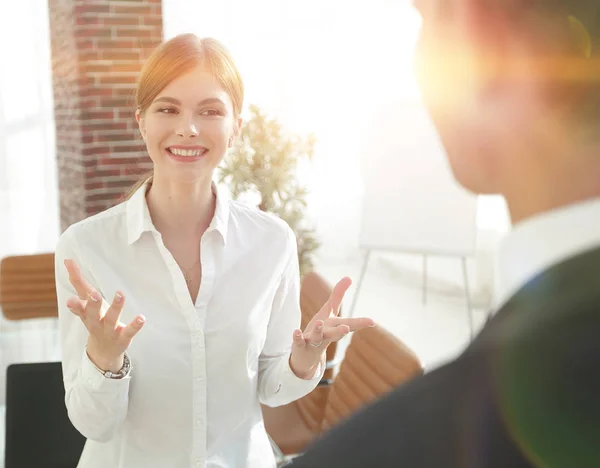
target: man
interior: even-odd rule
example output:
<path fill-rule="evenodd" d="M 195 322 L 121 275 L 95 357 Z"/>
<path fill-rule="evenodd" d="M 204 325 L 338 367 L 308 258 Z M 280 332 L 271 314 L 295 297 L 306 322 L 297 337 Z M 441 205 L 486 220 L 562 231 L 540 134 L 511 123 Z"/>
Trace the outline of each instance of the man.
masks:
<path fill-rule="evenodd" d="M 418 6 L 424 20 L 416 56 L 422 93 L 446 150 L 456 180 L 475 193 L 500 193 L 506 197 L 514 227 L 500 248 L 498 312 L 464 353 L 451 363 L 402 386 L 325 435 L 292 464 L 294 468 L 313 467 L 441 467 L 445 468 L 600 467 L 600 80 L 600 0 L 422 0 Z"/>

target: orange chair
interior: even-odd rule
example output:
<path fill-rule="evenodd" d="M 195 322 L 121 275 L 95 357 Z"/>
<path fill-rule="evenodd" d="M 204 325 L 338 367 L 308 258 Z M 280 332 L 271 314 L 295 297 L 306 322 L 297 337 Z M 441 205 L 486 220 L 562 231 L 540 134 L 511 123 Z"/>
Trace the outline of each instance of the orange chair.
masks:
<path fill-rule="evenodd" d="M 0 263 L 0 307 L 4 316 L 9 320 L 21 320 L 54 317 L 58 317 L 58 309 L 55 285 L 54 253 L 4 257 Z"/>
<path fill-rule="evenodd" d="M 382 327 L 377 326 L 356 332 L 353 336 L 329 393 L 321 430 L 325 431 L 342 421 L 354 412 L 402 384 L 424 373 L 423 368 L 418 358 L 404 343 Z"/>

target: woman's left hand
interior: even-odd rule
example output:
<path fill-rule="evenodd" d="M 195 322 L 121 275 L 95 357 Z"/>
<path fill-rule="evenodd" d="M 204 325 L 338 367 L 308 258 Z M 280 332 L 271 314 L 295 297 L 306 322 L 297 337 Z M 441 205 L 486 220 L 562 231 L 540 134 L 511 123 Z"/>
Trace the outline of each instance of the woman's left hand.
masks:
<path fill-rule="evenodd" d="M 343 298 L 351 283 L 351 278 L 344 277 L 335 286 L 328 300 L 309 323 L 304 331 L 298 329 L 294 331 L 290 365 L 295 374 L 299 377 L 305 379 L 311 379 L 314 375 L 320 362 L 325 361 L 325 353 L 328 345 L 339 340 L 349 333 L 365 328 L 374 326 L 373 320 L 368 318 L 344 318 L 338 316 Z"/>

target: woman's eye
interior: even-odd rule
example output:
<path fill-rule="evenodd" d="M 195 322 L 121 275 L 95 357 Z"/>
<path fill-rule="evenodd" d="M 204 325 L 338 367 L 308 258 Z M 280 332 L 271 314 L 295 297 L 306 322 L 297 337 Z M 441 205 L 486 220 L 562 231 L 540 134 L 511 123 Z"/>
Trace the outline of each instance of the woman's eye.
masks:
<path fill-rule="evenodd" d="M 214 116 L 220 115 L 220 113 L 218 110 L 214 109 L 208 109 L 201 112 L 201 115 Z"/>
<path fill-rule="evenodd" d="M 162 108 L 158 110 L 159 113 L 170 114 L 174 114 L 178 111 L 174 108 L 170 107 L 171 108 Z"/>

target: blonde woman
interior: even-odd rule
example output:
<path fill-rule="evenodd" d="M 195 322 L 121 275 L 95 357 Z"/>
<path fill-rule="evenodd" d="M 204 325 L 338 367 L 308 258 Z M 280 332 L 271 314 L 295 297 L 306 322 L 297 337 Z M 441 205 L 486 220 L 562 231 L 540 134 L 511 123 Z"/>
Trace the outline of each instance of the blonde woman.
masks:
<path fill-rule="evenodd" d="M 335 316 L 351 280 L 344 278 L 336 285 L 329 301 L 304 330 L 300 330 L 298 261 L 295 235 L 283 221 L 225 198 L 212 182 L 213 172 L 238 134 L 243 100 L 243 82 L 227 50 L 217 41 L 184 34 L 161 45 L 143 67 L 137 90 L 137 122 L 154 166 L 153 174 L 139 183 L 128 200 L 104 212 L 69 227 L 60 238 L 56 251 L 56 272 L 67 408 L 73 425 L 88 439 L 79 464 L 82 468 L 126 467 L 155 468 L 211 467 L 262 468 L 276 465 L 262 421 L 260 402 L 273 406 L 286 404 L 309 393 L 322 377 L 326 347 L 350 332 L 374 324 L 369 318 L 345 319 Z"/>

